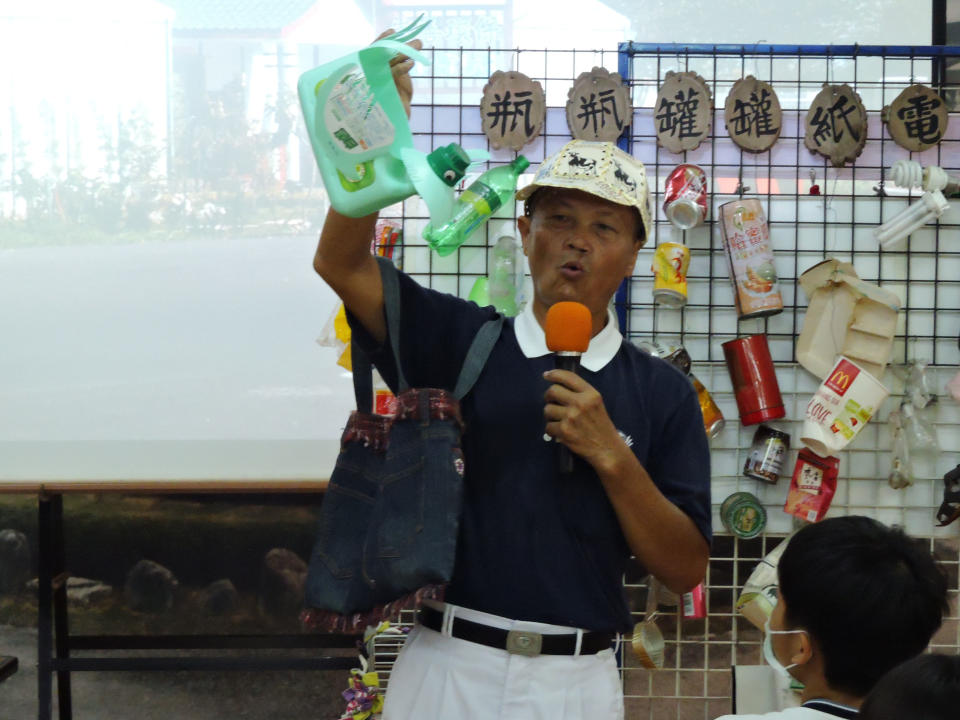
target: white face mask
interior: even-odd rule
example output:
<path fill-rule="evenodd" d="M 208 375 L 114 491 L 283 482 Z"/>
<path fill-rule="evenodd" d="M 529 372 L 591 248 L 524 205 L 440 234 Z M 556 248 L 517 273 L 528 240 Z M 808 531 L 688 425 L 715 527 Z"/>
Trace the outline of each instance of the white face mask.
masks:
<path fill-rule="evenodd" d="M 787 679 L 791 679 L 790 669 L 797 667 L 798 662 L 785 667 L 776 657 L 772 645 L 772 635 L 779 634 L 786 634 L 805 633 L 805 630 L 783 630 L 775 631 L 770 629 L 770 620 L 768 617 L 764 627 L 763 654 L 767 663 L 773 670 Z"/>

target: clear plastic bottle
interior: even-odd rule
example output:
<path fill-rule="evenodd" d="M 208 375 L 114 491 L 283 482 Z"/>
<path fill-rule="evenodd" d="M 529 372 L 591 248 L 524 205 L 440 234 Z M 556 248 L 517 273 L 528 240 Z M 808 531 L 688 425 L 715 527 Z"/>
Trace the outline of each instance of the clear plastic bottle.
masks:
<path fill-rule="evenodd" d="M 516 265 L 517 247 L 515 238 L 510 235 L 505 235 L 498 238 L 493 250 L 493 257 L 488 282 L 488 294 L 490 302 L 496 310 L 508 317 L 514 317 L 517 313 L 517 269 Z"/>
<path fill-rule="evenodd" d="M 438 227 L 428 224 L 422 236 L 439 255 L 444 256 L 451 254 L 462 245 L 468 236 L 490 218 L 503 204 L 511 199 L 515 192 L 519 176 L 529 166 L 529 162 L 524 156 L 520 155 L 509 164 L 487 170 L 458 197 L 452 217 L 448 222 Z"/>

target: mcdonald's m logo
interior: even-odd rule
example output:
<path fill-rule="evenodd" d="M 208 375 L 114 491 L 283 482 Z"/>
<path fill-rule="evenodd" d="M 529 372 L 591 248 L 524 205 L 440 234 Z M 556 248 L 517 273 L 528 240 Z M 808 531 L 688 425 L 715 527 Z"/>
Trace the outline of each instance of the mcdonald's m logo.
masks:
<path fill-rule="evenodd" d="M 841 359 L 831 373 L 825 384 L 829 388 L 842 397 L 859 374 L 860 369 L 845 359 Z"/>

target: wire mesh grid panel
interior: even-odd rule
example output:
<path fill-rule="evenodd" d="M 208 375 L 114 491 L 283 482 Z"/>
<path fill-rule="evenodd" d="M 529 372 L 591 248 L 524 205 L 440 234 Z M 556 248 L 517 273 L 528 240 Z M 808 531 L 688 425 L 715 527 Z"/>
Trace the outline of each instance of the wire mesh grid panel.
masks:
<path fill-rule="evenodd" d="M 957 365 L 960 328 L 960 259 L 956 242 L 960 212 L 955 206 L 894 251 L 880 250 L 872 230 L 918 200 L 919 191 L 897 190 L 889 180 L 889 167 L 900 158 L 955 171 L 960 163 L 960 128 L 954 112 L 942 143 L 923 153 L 909 153 L 893 142 L 883 124 L 882 112 L 909 84 L 931 84 L 942 77 L 943 58 L 896 49 L 747 47 L 733 48 L 625 45 L 623 64 L 632 86 L 635 115 L 627 145 L 656 179 L 654 243 L 643 251 L 629 289 L 627 338 L 653 338 L 687 347 L 699 375 L 728 419 L 725 429 L 712 443 L 712 487 L 715 529 L 723 529 L 716 509 L 728 495 L 742 490 L 755 494 L 767 509 L 769 535 L 748 542 L 721 535 L 714 544 L 707 582 L 708 618 L 697 621 L 660 622 L 668 638 L 667 671 L 647 671 L 627 666 L 624 673 L 628 708 L 634 717 L 710 718 L 730 710 L 731 664 L 762 664 L 759 631 L 735 611 L 737 594 L 754 566 L 796 523 L 783 510 L 786 480 L 770 486 L 742 474 L 755 428 L 741 426 L 721 346 L 725 341 L 755 333 L 767 334 L 787 417 L 773 425 L 789 432 L 796 445 L 806 405 L 821 380 L 797 364 L 796 339 L 803 327 L 808 299 L 796 283 L 799 275 L 828 256 L 850 261 L 861 278 L 895 292 L 901 300 L 892 364 L 927 360 L 932 384 L 940 394 Z M 894 395 L 842 455 L 840 477 L 831 514 L 866 514 L 927 539 L 951 575 L 952 611 L 932 646 L 957 651 L 957 530 L 934 528 L 934 514 L 942 498 L 942 475 L 960 461 L 960 408 L 946 396 L 931 414 L 943 452 L 914 458 L 915 483 L 909 488 L 894 491 L 885 480 L 890 471 L 892 436 L 886 417 L 903 392 L 903 374 L 894 366 L 883 379 Z M 717 216 L 719 205 L 743 197 L 758 197 L 766 213 L 785 311 L 766 319 L 739 320 Z M 868 114 L 867 142 L 856 162 L 839 169 L 804 145 L 806 112 L 824 83 L 849 84 L 860 95 Z M 709 140 L 680 156 L 658 147 L 655 132 L 656 96 L 665 75 L 669 72 L 696 72 L 706 81 L 716 105 Z M 756 155 L 742 151 L 728 136 L 723 117 L 724 101 L 736 81 L 750 74 L 773 85 L 783 109 L 782 133 L 771 150 Z M 681 161 L 702 167 L 710 180 L 709 220 L 684 234 L 668 222 L 662 209 L 666 177 Z M 657 244 L 682 241 L 690 248 L 689 299 L 682 311 L 658 306 L 652 299 L 653 276 L 646 272 Z M 784 463 L 788 475 L 797 450 Z M 811 186 L 818 185 L 822 194 L 811 195 Z"/>
<path fill-rule="evenodd" d="M 844 452 L 830 514 L 866 514 L 926 539 L 949 572 L 952 610 L 932 647 L 956 652 L 960 645 L 957 614 L 959 527 L 935 528 L 934 514 L 942 499 L 942 475 L 960 461 L 960 407 L 943 391 L 957 369 L 960 328 L 960 202 L 893 251 L 880 249 L 872 230 L 919 199 L 920 191 L 895 188 L 887 170 L 898 159 L 910 159 L 960 174 L 960 119 L 953 111 L 942 143 L 923 153 L 909 153 L 893 142 L 882 121 L 882 110 L 913 82 L 933 85 L 948 97 L 955 93 L 942 82 L 950 51 L 924 54 L 924 49 L 655 46 L 625 44 L 619 53 L 575 50 L 432 49 L 432 66 L 416 69 L 411 124 L 418 149 L 427 151 L 453 141 L 467 148 L 489 149 L 479 108 L 483 86 L 495 70 L 519 70 L 542 84 L 548 104 L 541 136 L 520 151 L 532 162 L 529 172 L 571 138 L 564 107 L 575 78 L 596 66 L 619 70 L 630 87 L 634 113 L 621 144 L 646 165 L 654 210 L 654 229 L 620 300 L 624 335 L 631 341 L 651 339 L 687 347 L 696 373 L 726 416 L 726 426 L 712 441 L 712 491 L 716 537 L 706 582 L 707 618 L 688 621 L 660 597 L 658 624 L 668 640 L 664 670 L 644 671 L 630 652 L 622 652 L 627 718 L 712 718 L 731 710 L 732 664 L 761 664 L 760 632 L 735 612 L 736 597 L 758 560 L 795 528 L 795 520 L 782 511 L 797 448 L 786 458 L 782 480 L 771 486 L 742 475 L 755 428 L 741 426 L 721 343 L 756 332 L 767 335 L 787 416 L 773 425 L 790 433 L 795 447 L 808 400 L 821 381 L 797 364 L 796 339 L 802 329 L 808 300 L 796 281 L 800 274 L 828 256 L 851 262 L 860 278 L 896 293 L 901 301 L 891 366 L 883 379 L 892 396 Z M 719 205 L 741 197 L 758 197 L 767 216 L 784 311 L 766 319 L 739 320 L 716 214 Z M 420 237 L 429 216 L 417 197 L 384 211 L 403 225 L 402 268 L 423 284 L 464 297 L 490 267 L 489 247 L 502 235 L 515 235 L 516 206 L 505 207 L 455 254 L 439 258 Z M 927 361 L 930 383 L 941 399 L 928 413 L 943 451 L 914 457 L 914 485 L 897 491 L 885 482 L 891 466 L 889 412 L 898 406 L 904 391 L 902 365 L 913 360 Z M 856 162 L 839 169 L 804 147 L 804 119 L 814 97 L 825 83 L 848 83 L 860 96 L 868 115 L 867 143 Z M 697 149 L 677 155 L 657 146 L 654 117 L 657 91 L 668 71 L 696 71 L 710 89 L 716 107 L 708 136 Z M 723 120 L 723 103 L 734 83 L 748 74 L 773 85 L 783 109 L 783 126 L 777 143 L 766 153 L 744 153 L 729 139 Z M 709 177 L 709 209 L 705 223 L 685 233 L 671 227 L 662 209 L 666 177 L 679 162 L 699 165 Z M 681 310 L 654 303 L 651 265 L 657 246 L 671 240 L 689 247 L 688 300 Z M 756 494 L 768 513 L 766 534 L 751 541 L 724 534 L 718 511 L 723 499 L 738 490 Z M 646 581 L 639 570 L 627 573 L 624 583 L 638 620 L 646 604 Z M 389 637 L 377 642 L 377 667 L 387 675 L 400 643 Z M 511 162 L 516 153 L 493 149 L 490 166 Z"/>

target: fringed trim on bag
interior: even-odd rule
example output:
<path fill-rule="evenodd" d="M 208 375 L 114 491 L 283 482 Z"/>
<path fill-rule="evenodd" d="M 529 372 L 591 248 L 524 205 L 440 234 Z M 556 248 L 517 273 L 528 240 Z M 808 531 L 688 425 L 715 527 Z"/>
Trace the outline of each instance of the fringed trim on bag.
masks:
<path fill-rule="evenodd" d="M 358 443 L 371 448 L 376 452 L 384 452 L 389 444 L 389 434 L 392 423 L 392 417 L 352 411 L 341 439 L 341 448 L 351 443 Z"/>
<path fill-rule="evenodd" d="M 421 420 L 425 408 L 429 418 L 439 420 L 449 420 L 455 422 L 462 432 L 463 424 L 459 403 L 447 390 L 433 388 L 409 389 L 397 396 L 397 415 L 390 416 L 370 414 L 352 411 L 341 439 L 341 448 L 350 443 L 360 443 L 378 452 L 383 452 L 388 448 L 390 431 L 393 423 L 402 420 Z"/>
<path fill-rule="evenodd" d="M 402 610 L 419 608 L 425 600 L 443 601 L 445 586 L 434 584 L 423 587 L 412 593 L 383 606 L 376 607 L 366 612 L 344 615 L 331 611 L 312 608 L 303 611 L 300 617 L 302 624 L 309 629 L 341 634 L 360 634 L 369 626 L 376 626 L 385 620 L 394 621 Z"/>
<path fill-rule="evenodd" d="M 455 421 L 462 432 L 463 424 L 459 402 L 446 390 L 434 388 L 425 388 L 421 389 L 410 389 L 397 396 L 397 409 L 396 420 L 418 420 L 422 419 L 421 407 L 425 401 L 430 419 L 447 420 Z"/>

